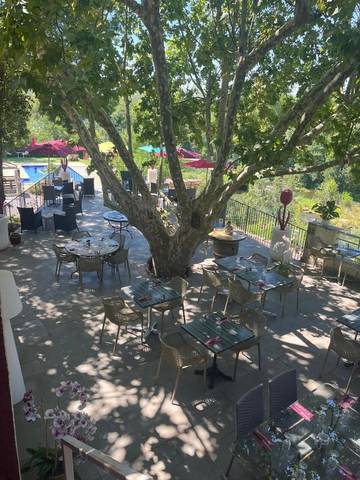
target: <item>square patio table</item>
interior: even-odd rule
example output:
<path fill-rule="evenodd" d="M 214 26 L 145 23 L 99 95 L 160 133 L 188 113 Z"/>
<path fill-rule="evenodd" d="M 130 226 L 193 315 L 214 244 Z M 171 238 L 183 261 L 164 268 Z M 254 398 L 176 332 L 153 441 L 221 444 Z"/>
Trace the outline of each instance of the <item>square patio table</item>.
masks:
<path fill-rule="evenodd" d="M 216 259 L 215 262 L 220 267 L 232 273 L 238 278 L 256 286 L 265 292 L 280 287 L 293 284 L 293 280 L 272 270 L 268 270 L 264 267 L 242 257 L 225 257 L 220 259 Z"/>
<path fill-rule="evenodd" d="M 121 288 L 122 293 L 127 297 L 132 299 L 141 309 L 147 309 L 147 313 L 149 333 L 155 332 L 155 324 L 151 326 L 151 309 L 152 307 L 171 301 L 178 300 L 182 297 L 177 291 L 166 285 L 161 283 L 150 281 L 145 281 L 138 284 Z"/>
<path fill-rule="evenodd" d="M 354 331 L 355 333 L 355 340 L 360 332 L 360 308 L 359 308 L 349 313 L 344 315 L 336 319 L 337 322 L 341 324 Z"/>
<path fill-rule="evenodd" d="M 217 355 L 238 345 L 254 337 L 254 333 L 246 327 L 236 324 L 220 313 L 210 313 L 197 318 L 191 322 L 181 326 L 184 330 L 214 354 L 212 366 L 208 368 L 209 388 L 213 388 L 215 377 L 219 376 L 227 380 L 232 380 L 232 377 L 225 374 L 217 367 Z M 202 373 L 200 370 L 195 373 Z"/>
<path fill-rule="evenodd" d="M 344 262 L 348 261 L 353 262 L 356 257 L 360 257 L 360 249 L 346 248 L 339 247 L 337 250 L 337 254 L 340 256 L 340 260 L 338 270 L 337 279 L 338 283 L 341 283 L 344 285 L 346 277 L 346 273 L 344 274 L 343 281 L 341 282 L 341 275 Z"/>

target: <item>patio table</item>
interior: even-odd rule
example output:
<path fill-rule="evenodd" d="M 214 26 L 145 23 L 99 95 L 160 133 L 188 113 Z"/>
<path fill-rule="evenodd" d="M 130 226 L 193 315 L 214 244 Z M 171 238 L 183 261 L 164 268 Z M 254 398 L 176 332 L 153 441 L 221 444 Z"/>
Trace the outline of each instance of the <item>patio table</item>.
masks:
<path fill-rule="evenodd" d="M 151 308 L 158 305 L 171 301 L 177 300 L 181 298 L 181 295 L 176 291 L 170 287 L 160 282 L 150 281 L 148 280 L 135 285 L 132 285 L 122 288 L 121 291 L 125 296 L 133 300 L 141 309 L 147 309 L 148 329 L 148 334 L 155 331 L 156 324 L 151 325 Z"/>
<path fill-rule="evenodd" d="M 115 252 L 119 249 L 119 243 L 115 240 L 107 238 L 87 237 L 88 238 L 83 238 L 76 241 L 70 241 L 65 244 L 64 247 L 67 252 L 77 256 L 86 256 L 86 257 L 99 255 L 104 256 L 111 254 Z"/>
<path fill-rule="evenodd" d="M 345 395 L 328 384 L 319 388 L 319 394 L 315 391 L 300 402 L 296 402 L 286 410 L 280 413 L 277 419 L 267 420 L 245 439 L 238 451 L 242 463 L 258 478 L 300 479 L 309 480 L 349 479 L 354 480 L 358 479 L 360 460 L 360 429 L 359 398 Z M 331 395 L 328 401 L 324 401 L 324 387 L 331 390 Z M 297 475 L 299 468 L 303 468 L 305 473 L 302 477 Z M 286 438 L 290 443 L 290 448 L 285 448 L 283 442 Z M 330 457 L 336 457 L 335 461 Z"/>
<path fill-rule="evenodd" d="M 234 323 L 227 317 L 219 313 L 208 313 L 201 317 L 195 319 L 190 323 L 181 326 L 185 331 L 198 341 L 205 347 L 213 353 L 213 361 L 207 372 L 209 383 L 209 388 L 213 388 L 215 377 L 219 376 L 227 380 L 232 380 L 232 377 L 225 374 L 217 367 L 217 355 L 227 350 L 231 349 L 237 345 L 254 337 L 254 333 L 247 328 Z M 203 373 L 199 371 L 195 373 Z"/>
<path fill-rule="evenodd" d="M 108 221 L 110 226 L 114 229 L 119 231 L 121 234 L 122 230 L 126 230 L 130 235 L 132 238 L 132 235 L 128 228 L 129 226 L 129 221 L 126 215 L 118 211 L 112 210 L 114 211 L 108 211 L 103 214 L 103 218 Z"/>
<path fill-rule="evenodd" d="M 337 322 L 345 326 L 351 330 L 355 331 L 355 339 L 357 339 L 357 337 L 360 332 L 360 308 L 359 308 L 349 313 L 344 315 L 336 319 Z"/>
<path fill-rule="evenodd" d="M 353 263 L 356 257 L 360 257 L 360 251 L 359 249 L 347 248 L 341 248 L 341 247 L 337 249 L 337 253 L 340 257 L 340 260 L 338 269 L 337 280 L 339 284 L 341 280 L 341 279 L 342 267 L 343 269 L 344 262 L 349 261 Z M 342 285 L 344 285 L 346 278 L 346 273 L 345 273 L 343 278 Z"/>

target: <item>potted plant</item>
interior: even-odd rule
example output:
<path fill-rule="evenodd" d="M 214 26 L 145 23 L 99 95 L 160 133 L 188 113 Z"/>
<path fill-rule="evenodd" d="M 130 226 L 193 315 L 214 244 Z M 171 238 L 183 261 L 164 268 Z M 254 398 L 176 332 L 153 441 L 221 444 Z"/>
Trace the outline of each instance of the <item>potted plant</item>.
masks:
<path fill-rule="evenodd" d="M 55 388 L 55 395 L 59 398 L 65 394 L 69 394 L 70 398 L 79 400 L 78 410 L 74 413 L 61 409 L 59 402 L 55 408 L 45 409 L 44 404 L 36 404 L 31 391 L 26 392 L 23 399 L 23 407 L 25 418 L 28 422 L 34 422 L 39 420 L 44 423 L 44 444 L 37 447 L 26 449 L 30 455 L 29 460 L 22 466 L 22 471 L 25 472 L 35 468 L 37 472 L 39 480 L 62 480 L 65 478 L 61 444 L 61 440 L 65 435 L 69 435 L 81 441 L 85 442 L 93 440 L 97 428 L 93 420 L 85 413 L 81 411 L 85 408 L 88 398 L 85 388 L 80 385 L 77 381 L 62 381 L 59 386 Z M 76 478 L 80 478 L 78 474 L 75 473 Z"/>
<path fill-rule="evenodd" d="M 11 215 L 10 214 L 8 226 L 9 239 L 12 245 L 17 245 L 21 243 L 21 235 L 18 231 L 20 227 L 20 222 L 18 217 Z"/>
<path fill-rule="evenodd" d="M 319 214 L 324 224 L 329 224 L 330 220 L 334 219 L 335 218 L 339 218 L 339 214 L 338 210 L 339 208 L 334 200 L 330 200 L 325 203 L 326 204 L 317 203 L 312 206 L 312 210 L 316 213 Z"/>
<path fill-rule="evenodd" d="M 288 226 L 290 218 L 290 213 L 287 209 L 287 207 L 291 202 L 293 198 L 293 194 L 290 189 L 286 189 L 281 192 L 280 201 L 282 204 L 278 211 L 277 218 L 277 226 L 273 229 L 272 234 L 270 250 L 270 255 L 273 260 L 282 262 L 283 263 L 289 263 L 291 260 L 291 232 Z"/>

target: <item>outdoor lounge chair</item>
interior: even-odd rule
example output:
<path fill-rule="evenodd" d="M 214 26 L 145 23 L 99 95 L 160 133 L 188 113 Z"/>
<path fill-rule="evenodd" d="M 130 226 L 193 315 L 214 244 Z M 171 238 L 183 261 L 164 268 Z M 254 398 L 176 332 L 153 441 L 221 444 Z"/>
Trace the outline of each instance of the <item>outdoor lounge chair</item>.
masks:
<path fill-rule="evenodd" d="M 60 230 L 67 232 L 71 232 L 74 230 L 79 230 L 78 225 L 77 227 L 76 217 L 75 213 L 72 207 L 70 207 L 66 210 L 65 215 L 63 215 L 54 213 L 54 225 L 55 231 Z"/>
<path fill-rule="evenodd" d="M 241 458 L 241 445 L 248 435 L 250 435 L 264 420 L 264 410 L 263 389 L 263 385 L 261 384 L 246 393 L 236 402 L 235 409 L 235 418 L 236 438 L 233 446 L 231 459 L 225 474 L 224 477 L 228 479 L 233 463 L 233 462 L 236 457 Z"/>
<path fill-rule="evenodd" d="M 33 208 L 31 207 L 18 207 L 20 218 L 21 228 L 21 232 L 25 230 L 32 230 L 36 232 L 38 228 L 42 227 L 42 216 L 41 211 L 34 213 Z"/>
<path fill-rule="evenodd" d="M 180 332 L 175 332 L 160 338 L 161 346 L 161 352 L 155 379 L 159 379 L 163 359 L 176 367 L 177 371 L 176 379 L 171 398 L 171 402 L 173 402 L 177 391 L 180 375 L 184 369 L 195 366 L 203 368 L 203 376 L 204 386 L 206 386 L 207 360 L 208 356 L 206 350 L 199 345 L 191 341 L 190 337 L 185 336 Z"/>
<path fill-rule="evenodd" d="M 118 297 L 102 298 L 104 309 L 104 318 L 99 342 L 101 345 L 106 321 L 107 320 L 118 326 L 117 333 L 113 348 L 113 353 L 115 353 L 117 346 L 120 331 L 121 327 L 124 327 L 126 332 L 129 324 L 141 322 L 141 343 L 143 343 L 144 323 L 143 313 L 131 307 L 125 300 Z"/>
<path fill-rule="evenodd" d="M 43 185 L 42 190 L 43 188 L 43 193 L 44 203 L 47 204 L 45 203 L 50 204 L 48 203 L 55 204 L 56 202 L 56 194 L 55 189 L 53 185 Z"/>

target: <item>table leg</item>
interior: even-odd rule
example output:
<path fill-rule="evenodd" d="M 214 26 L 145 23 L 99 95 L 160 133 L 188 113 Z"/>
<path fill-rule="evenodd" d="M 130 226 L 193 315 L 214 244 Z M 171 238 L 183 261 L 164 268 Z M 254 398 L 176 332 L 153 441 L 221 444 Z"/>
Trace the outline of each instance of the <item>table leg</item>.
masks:
<path fill-rule="evenodd" d="M 224 373 L 218 368 L 217 361 L 217 354 L 214 354 L 213 361 L 212 365 L 211 366 L 207 368 L 207 372 L 208 384 L 209 389 L 213 389 L 215 380 L 216 377 L 220 377 L 228 381 L 232 381 L 232 377 Z M 199 375 L 203 375 L 203 371 L 202 369 L 200 370 L 195 370 L 195 374 Z"/>
<path fill-rule="evenodd" d="M 341 276 L 343 261 L 343 257 L 342 255 L 339 263 L 339 265 L 337 277 L 337 281 L 340 285 L 341 281 Z"/>

